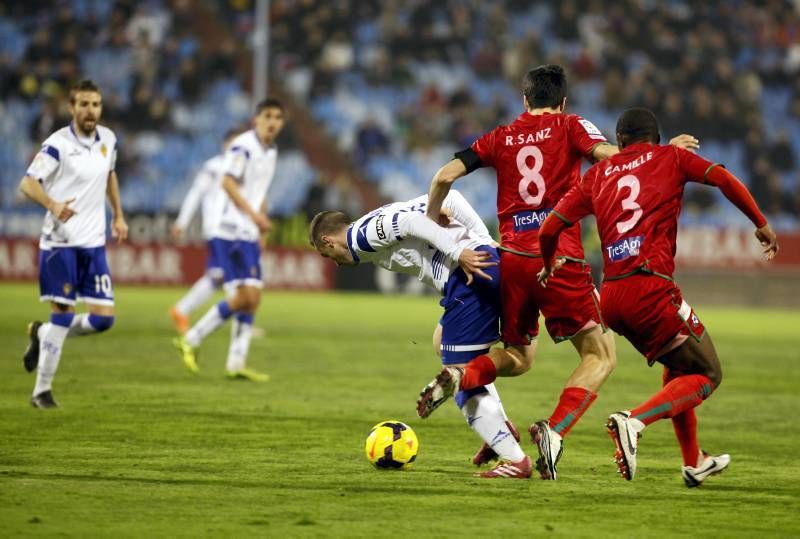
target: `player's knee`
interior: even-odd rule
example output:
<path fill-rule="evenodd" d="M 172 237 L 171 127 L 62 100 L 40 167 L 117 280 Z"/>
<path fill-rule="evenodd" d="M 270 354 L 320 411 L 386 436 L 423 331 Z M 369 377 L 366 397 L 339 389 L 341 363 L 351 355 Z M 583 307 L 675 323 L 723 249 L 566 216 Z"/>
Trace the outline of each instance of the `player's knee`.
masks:
<path fill-rule="evenodd" d="M 114 320 L 114 316 L 107 316 L 103 315 L 89 314 L 89 322 L 92 327 L 98 332 L 103 332 L 109 330 L 113 326 Z"/>
<path fill-rule="evenodd" d="M 532 366 L 535 355 L 529 352 L 525 348 L 517 346 L 512 346 L 505 349 L 505 352 L 513 358 L 514 364 L 514 368 L 512 372 L 513 375 L 520 375 L 526 373 Z"/>
<path fill-rule="evenodd" d="M 722 381 L 723 376 L 722 375 L 722 371 L 721 367 L 717 365 L 710 368 L 706 374 L 706 376 L 710 379 L 715 390 L 718 388 Z"/>

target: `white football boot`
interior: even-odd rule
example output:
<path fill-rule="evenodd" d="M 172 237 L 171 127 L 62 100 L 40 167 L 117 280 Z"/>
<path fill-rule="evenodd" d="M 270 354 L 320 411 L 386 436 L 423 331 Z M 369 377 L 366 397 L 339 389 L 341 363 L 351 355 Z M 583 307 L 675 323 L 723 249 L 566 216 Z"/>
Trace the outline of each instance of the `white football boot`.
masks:
<path fill-rule="evenodd" d="M 557 476 L 557 464 L 560 459 L 563 452 L 563 444 L 561 435 L 552 429 L 549 425 L 548 420 L 542 420 L 532 424 L 529 428 L 529 432 L 532 442 L 536 444 L 540 455 L 536 462 L 536 468 L 539 472 L 542 480 L 556 480 Z"/>
<path fill-rule="evenodd" d="M 444 367 L 434 380 L 427 384 L 420 393 L 420 397 L 417 402 L 417 410 L 419 417 L 426 418 L 437 408 L 453 395 L 459 388 L 461 378 L 464 373 L 464 369 L 460 367 Z"/>
<path fill-rule="evenodd" d="M 621 411 L 610 415 L 606 425 L 609 434 L 616 446 L 615 459 L 619 472 L 623 478 L 629 481 L 633 479 L 635 475 L 637 466 L 637 455 L 639 434 L 631 424 L 630 411 Z"/>
<path fill-rule="evenodd" d="M 692 488 L 700 486 L 706 478 L 720 473 L 727 468 L 731 460 L 729 454 L 713 455 L 703 452 L 703 460 L 697 467 L 687 466 L 683 466 L 681 474 L 687 487 Z"/>

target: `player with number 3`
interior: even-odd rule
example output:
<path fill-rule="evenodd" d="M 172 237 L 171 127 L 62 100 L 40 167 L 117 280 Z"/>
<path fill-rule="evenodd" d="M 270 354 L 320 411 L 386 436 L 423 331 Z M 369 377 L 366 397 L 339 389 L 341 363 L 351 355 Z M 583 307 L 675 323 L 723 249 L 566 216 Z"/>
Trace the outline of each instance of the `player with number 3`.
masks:
<path fill-rule="evenodd" d="M 635 476 L 639 433 L 652 422 L 667 417 L 671 418 L 684 460 L 682 475 L 687 487 L 697 487 L 709 476 L 721 472 L 731 459 L 728 455 L 711 456 L 702 452 L 697 442 L 695 408 L 717 388 L 722 378 L 721 366 L 714 347 L 702 324 L 673 281 L 677 226 L 685 183 L 691 181 L 715 186 L 753 222 L 767 259 L 771 260 L 778 251 L 777 238 L 745 186 L 723 167 L 680 148 L 658 145 L 660 138 L 657 119 L 648 109 L 629 109 L 619 118 L 616 130 L 620 153 L 605 162 L 594 165 L 557 205 L 540 230 L 539 237 L 544 264 L 538 278 L 549 288 L 561 271 L 556 264 L 560 234 L 588 214 L 595 214 L 604 258 L 604 283 L 601 290 L 601 311 L 609 327 L 629 340 L 647 359 L 649 366 L 658 361 L 664 365 L 663 388 L 650 399 L 636 408 L 610 415 L 607 426 L 616 446 L 616 458 L 620 473 L 629 481 Z"/>
<path fill-rule="evenodd" d="M 556 204 L 580 178 L 580 166 L 583 159 L 602 160 L 619 152 L 590 121 L 566 112 L 566 77 L 561 66 L 545 65 L 530 71 L 524 78 L 522 91 L 525 110 L 513 123 L 499 127 L 482 136 L 470 147 L 460 152 L 434 176 L 429 193 L 428 215 L 435 217 L 446 194 L 455 180 L 481 167 L 493 166 L 497 173 L 497 208 L 501 237 L 500 269 L 502 308 L 502 339 L 506 346 L 475 358 L 462 370 L 445 368 L 428 387 L 438 386 L 445 392 L 491 383 L 498 376 L 516 376 L 529 370 L 535 355 L 539 312 L 544 315 L 546 329 L 555 342 L 571 341 L 582 360 L 569 378 L 552 415 L 531 425 L 529 432 L 539 451 L 536 465 L 542 479 L 556 480 L 558 463 L 563 449 L 562 440 L 596 398 L 596 393 L 615 366 L 616 358 L 613 337 L 604 330 L 598 304 L 599 298 L 592 281 L 589 267 L 584 258 L 579 226 L 574 227 L 562 234 L 556 253 L 565 261 L 562 268 L 545 289 L 534 278 L 543 266 L 538 244 L 539 229 Z M 697 145 L 693 137 L 684 136 L 679 139 L 688 146 Z"/>

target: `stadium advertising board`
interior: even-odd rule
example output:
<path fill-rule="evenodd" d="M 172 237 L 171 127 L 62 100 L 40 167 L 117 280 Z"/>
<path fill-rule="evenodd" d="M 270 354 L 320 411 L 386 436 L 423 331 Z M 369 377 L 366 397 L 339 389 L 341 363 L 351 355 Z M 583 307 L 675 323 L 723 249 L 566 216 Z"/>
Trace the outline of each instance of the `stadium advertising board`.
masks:
<path fill-rule="evenodd" d="M 116 245 L 109 242 L 107 254 L 114 282 L 123 284 L 187 285 L 192 283 L 205 272 L 206 251 L 204 245 L 130 244 Z M 332 288 L 334 280 L 334 266 L 312 251 L 304 249 L 273 247 L 262 254 L 262 266 L 266 288 L 274 289 L 307 290 L 326 290 Z M 0 280 L 38 280 L 38 246 L 36 238 L 0 238 Z"/>

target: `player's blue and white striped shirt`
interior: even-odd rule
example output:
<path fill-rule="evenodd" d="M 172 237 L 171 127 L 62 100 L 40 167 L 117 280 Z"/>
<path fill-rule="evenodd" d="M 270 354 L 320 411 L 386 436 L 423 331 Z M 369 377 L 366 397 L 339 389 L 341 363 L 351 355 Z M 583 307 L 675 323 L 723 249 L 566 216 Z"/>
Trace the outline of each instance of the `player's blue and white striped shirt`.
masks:
<path fill-rule="evenodd" d="M 464 249 L 473 249 L 482 245 L 491 245 L 493 241 L 484 223 L 462 195 L 456 191 L 450 191 L 442 207 L 450 210 L 452 217 L 450 226 L 442 227 L 425 216 L 427 194 L 405 202 L 388 204 L 363 216 L 350 225 L 347 232 L 348 246 L 355 262 L 369 262 L 394 272 L 416 275 L 418 279 L 442 292 L 451 273 L 458 265 L 458 258 Z"/>

